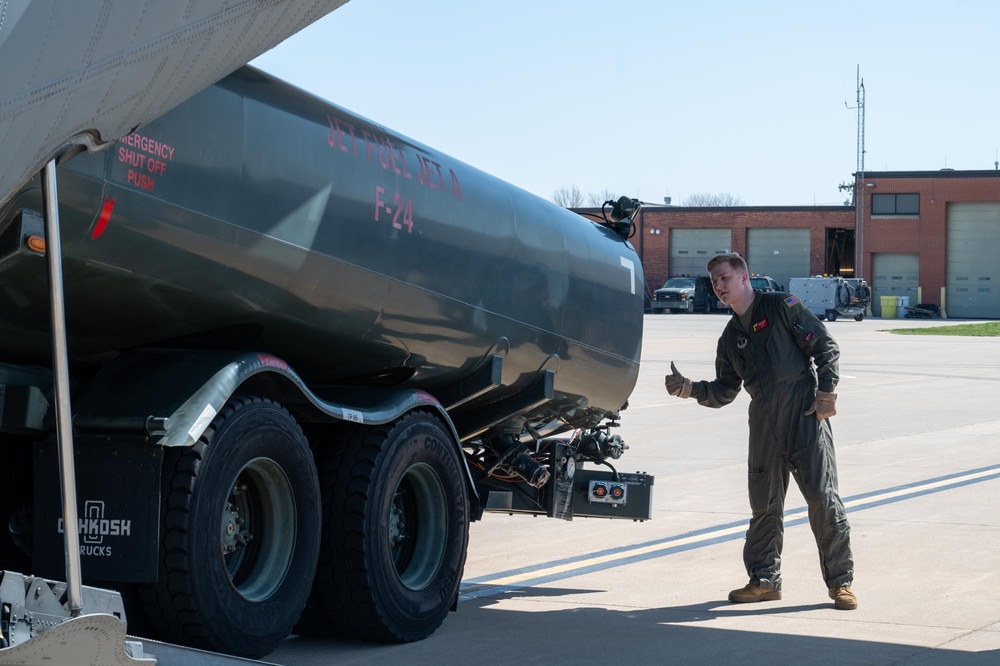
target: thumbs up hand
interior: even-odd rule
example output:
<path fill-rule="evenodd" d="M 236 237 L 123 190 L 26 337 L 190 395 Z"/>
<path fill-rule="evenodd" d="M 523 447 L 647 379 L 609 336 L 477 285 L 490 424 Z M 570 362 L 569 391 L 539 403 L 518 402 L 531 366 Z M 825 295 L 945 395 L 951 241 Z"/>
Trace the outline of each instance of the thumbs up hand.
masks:
<path fill-rule="evenodd" d="M 692 381 L 679 373 L 674 363 L 671 361 L 671 374 L 665 376 L 665 385 L 667 392 L 671 395 L 683 398 L 689 398 L 692 390 Z"/>

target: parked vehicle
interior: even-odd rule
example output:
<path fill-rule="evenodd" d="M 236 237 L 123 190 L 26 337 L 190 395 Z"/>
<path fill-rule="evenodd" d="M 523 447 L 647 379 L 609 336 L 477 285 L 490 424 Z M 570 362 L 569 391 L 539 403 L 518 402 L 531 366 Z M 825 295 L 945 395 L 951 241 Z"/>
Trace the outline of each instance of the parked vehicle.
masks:
<path fill-rule="evenodd" d="M 863 320 L 871 298 L 871 291 L 864 279 L 849 279 L 837 276 L 816 276 L 807 278 L 791 278 L 789 288 L 790 293 L 801 300 L 811 312 L 821 319 L 836 321 L 838 317 L 851 317 L 858 321 Z"/>
<path fill-rule="evenodd" d="M 770 276 L 764 275 L 750 274 L 750 280 L 751 286 L 758 291 L 765 292 L 783 291 L 783 287 L 777 284 Z"/>
<path fill-rule="evenodd" d="M 710 278 L 706 276 L 679 276 L 669 278 L 660 289 L 655 290 L 652 301 L 653 313 L 661 314 L 667 311 L 673 313 L 688 312 L 686 313 L 701 312 L 709 313 L 716 310 L 716 300 Z"/>
<path fill-rule="evenodd" d="M 783 287 L 777 284 L 775 280 L 769 276 L 765 275 L 750 274 L 750 283 L 754 290 L 764 292 L 768 292 L 783 291 Z M 731 312 L 731 309 L 716 299 L 715 301 L 717 309 Z"/>

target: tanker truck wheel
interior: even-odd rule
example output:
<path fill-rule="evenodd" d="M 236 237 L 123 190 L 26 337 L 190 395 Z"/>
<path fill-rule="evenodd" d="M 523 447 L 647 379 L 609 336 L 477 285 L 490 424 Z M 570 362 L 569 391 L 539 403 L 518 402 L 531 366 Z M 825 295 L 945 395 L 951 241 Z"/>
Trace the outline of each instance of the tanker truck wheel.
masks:
<path fill-rule="evenodd" d="M 308 608 L 324 610 L 331 629 L 343 636 L 389 642 L 409 642 L 427 637 L 438 628 L 457 599 L 466 556 L 469 526 L 467 486 L 457 444 L 441 421 L 425 412 L 411 412 L 391 424 L 371 427 L 357 425 L 343 444 L 330 444 L 321 467 L 324 523 L 320 558 L 313 597 Z M 315 617 L 303 621 L 313 628 L 302 633 L 316 633 Z"/>
<path fill-rule="evenodd" d="M 270 400 L 238 396 L 228 402 L 196 444 L 189 448 L 167 450 L 164 463 L 159 580 L 140 589 L 144 610 L 157 637 L 182 644 L 256 659 L 273 651 L 291 631 L 309 595 L 319 550 L 320 517 L 316 509 L 320 499 L 318 477 L 313 456 L 300 426 L 284 408 Z"/>

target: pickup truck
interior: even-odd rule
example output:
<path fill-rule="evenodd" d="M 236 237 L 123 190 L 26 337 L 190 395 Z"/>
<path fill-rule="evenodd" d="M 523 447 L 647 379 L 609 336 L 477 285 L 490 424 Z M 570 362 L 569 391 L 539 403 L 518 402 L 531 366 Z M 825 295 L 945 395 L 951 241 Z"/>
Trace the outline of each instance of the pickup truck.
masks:
<path fill-rule="evenodd" d="M 698 311 L 709 313 L 715 311 L 717 302 L 711 284 L 710 278 L 706 276 L 679 276 L 669 278 L 660 289 L 655 290 L 652 300 L 652 306 L 654 314 L 661 314 L 667 311 L 674 313 L 686 312 L 691 313 Z"/>
<path fill-rule="evenodd" d="M 783 286 L 777 284 L 775 280 L 769 276 L 763 275 L 751 274 L 750 279 L 751 286 L 757 291 L 768 292 L 783 291 Z M 729 309 L 720 302 L 716 300 L 716 305 L 719 310 Z"/>
<path fill-rule="evenodd" d="M 783 291 L 783 287 L 777 284 L 771 277 L 764 275 L 751 275 L 750 278 L 751 285 L 755 290 L 764 292 Z"/>

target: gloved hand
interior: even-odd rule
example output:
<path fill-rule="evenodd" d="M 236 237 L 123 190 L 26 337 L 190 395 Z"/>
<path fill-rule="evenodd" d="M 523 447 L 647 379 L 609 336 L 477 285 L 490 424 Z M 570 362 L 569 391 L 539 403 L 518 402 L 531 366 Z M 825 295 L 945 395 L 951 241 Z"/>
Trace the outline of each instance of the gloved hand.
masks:
<path fill-rule="evenodd" d="M 815 398 L 813 404 L 803 415 L 815 414 L 817 420 L 821 420 L 837 415 L 836 406 L 837 393 L 827 392 L 817 389 L 815 393 Z"/>
<path fill-rule="evenodd" d="M 677 396 L 685 399 L 691 397 L 692 385 L 692 381 L 679 373 L 672 361 L 671 364 L 671 374 L 665 376 L 665 385 L 666 389 L 670 395 Z"/>

